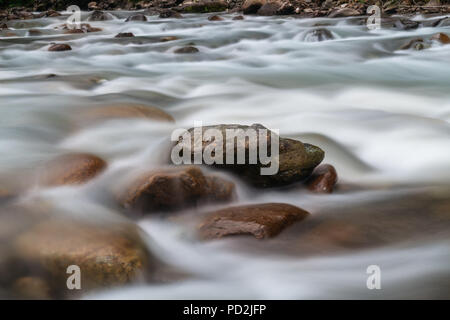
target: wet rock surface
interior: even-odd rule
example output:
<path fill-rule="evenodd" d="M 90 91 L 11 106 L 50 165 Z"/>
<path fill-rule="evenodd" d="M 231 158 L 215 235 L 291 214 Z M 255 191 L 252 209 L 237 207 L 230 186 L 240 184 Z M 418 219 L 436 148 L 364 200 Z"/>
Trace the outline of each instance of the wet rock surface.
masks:
<path fill-rule="evenodd" d="M 305 38 L 304 36 L 305 41 L 312 42 L 317 42 L 335 39 L 332 33 L 327 29 L 323 28 L 317 28 L 306 33 Z"/>
<path fill-rule="evenodd" d="M 42 276 L 46 280 L 39 280 L 35 278 L 21 278 L 14 285 L 17 291 L 25 296 L 38 295 L 33 298 L 47 295 L 51 289 L 51 297 L 62 297 L 74 295 L 73 291 L 69 291 L 66 286 L 68 265 L 78 265 L 82 273 L 83 286 L 81 291 L 86 292 L 93 289 L 121 285 L 135 281 L 144 275 L 144 270 L 150 262 L 149 256 L 136 231 L 133 227 L 124 225 L 111 227 L 103 227 L 70 221 L 61 221 L 56 220 L 39 223 L 19 236 L 14 242 L 14 250 L 18 259 L 25 264 L 33 267 L 34 272 Z"/>
<path fill-rule="evenodd" d="M 300 141 L 286 138 L 280 138 L 278 147 L 279 157 L 274 159 L 274 164 L 278 163 L 278 172 L 270 175 L 261 175 L 261 168 L 266 168 L 269 166 L 260 162 L 262 152 L 255 149 L 260 143 L 260 130 L 263 137 L 266 141 L 267 150 L 264 151 L 266 155 L 270 153 L 272 136 L 278 142 L 278 136 L 260 124 L 255 124 L 251 126 L 235 125 L 228 125 L 206 126 L 202 127 L 202 132 L 203 140 L 199 139 L 195 141 L 195 128 L 188 129 L 191 137 L 184 140 L 182 136 L 177 143 L 181 153 L 188 152 L 194 161 L 195 154 L 195 150 L 202 150 L 202 154 L 208 153 L 211 149 L 216 148 L 216 152 L 220 152 L 223 164 L 217 163 L 212 163 L 216 167 L 230 170 L 256 187 L 273 187 L 286 185 L 303 180 L 308 177 L 316 166 L 323 160 L 324 154 L 323 150 L 315 146 L 308 144 L 304 144 Z M 236 132 L 253 132 L 258 133 L 253 136 L 248 136 L 243 144 L 237 142 L 233 136 L 227 136 L 227 130 L 241 130 Z M 223 139 L 215 142 L 214 137 L 210 140 L 205 137 L 205 133 L 210 129 L 214 129 L 222 134 Z M 245 163 L 239 165 L 237 158 L 239 148 L 245 155 Z M 250 161 L 250 154 L 251 148 L 257 156 L 254 165 Z M 233 150 L 232 161 L 227 160 L 227 146 Z"/>
<path fill-rule="evenodd" d="M 124 186 L 120 186 L 118 190 L 114 191 L 117 199 L 121 206 L 131 212 L 145 213 L 149 213 L 161 211 L 170 211 L 192 207 L 201 203 L 230 201 L 234 196 L 234 183 L 219 177 L 209 177 L 204 175 L 202 171 L 198 167 L 188 166 L 189 167 L 182 166 L 178 167 L 171 167 L 154 170 L 141 174 L 130 183 Z"/>
<path fill-rule="evenodd" d="M 71 46 L 67 44 L 52 44 L 54 45 L 50 45 L 50 48 L 49 46 L 48 51 L 53 52 L 69 51 L 72 50 Z"/>
<path fill-rule="evenodd" d="M 179 54 L 189 54 L 198 53 L 199 51 L 200 50 L 193 46 L 187 46 L 175 50 L 174 53 Z"/>
<path fill-rule="evenodd" d="M 206 219 L 199 225 L 199 234 L 202 239 L 215 239 L 235 235 L 252 235 L 258 239 L 269 238 L 277 235 L 284 229 L 292 224 L 305 218 L 309 213 L 297 207 L 291 205 L 279 203 L 268 203 L 262 204 L 232 207 L 216 211 L 207 215 Z"/>
<path fill-rule="evenodd" d="M 311 191 L 315 193 L 329 193 L 333 192 L 333 190 L 337 182 L 338 178 L 337 173 L 335 169 L 332 165 L 326 164 L 322 164 L 317 167 L 313 172 L 306 182 L 307 188 Z"/>
<path fill-rule="evenodd" d="M 124 33 L 120 33 L 115 36 L 115 38 L 129 38 L 134 37 L 134 34 L 130 32 L 126 32 Z"/>
<path fill-rule="evenodd" d="M 135 14 L 130 16 L 124 21 L 127 22 L 145 22 L 147 21 L 147 17 L 145 15 L 141 14 Z"/>
<path fill-rule="evenodd" d="M 91 154 L 81 153 L 70 154 L 62 155 L 48 162 L 44 167 L 39 174 L 39 180 L 40 184 L 47 186 L 72 185 L 76 185 L 85 183 L 97 176 L 105 169 L 107 165 L 105 161 L 97 156 Z"/>

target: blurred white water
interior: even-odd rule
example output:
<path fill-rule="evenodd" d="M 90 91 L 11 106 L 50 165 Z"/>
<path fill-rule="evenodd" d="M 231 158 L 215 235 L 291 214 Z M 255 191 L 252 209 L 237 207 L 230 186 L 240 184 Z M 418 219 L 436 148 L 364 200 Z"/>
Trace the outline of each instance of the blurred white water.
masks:
<path fill-rule="evenodd" d="M 161 19 L 151 16 L 148 23 L 122 23 L 128 13 L 120 12 L 117 20 L 91 23 L 105 31 L 83 35 L 61 35 L 53 29 L 65 21 L 61 18 L 24 21 L 10 27 L 20 36 L 0 38 L 0 179 L 4 176 L 26 179 L 26 172 L 57 154 L 73 151 L 93 152 L 108 161 L 109 167 L 102 176 L 83 187 L 33 191 L 40 196 L 62 205 L 70 201 L 70 207 L 91 212 L 91 218 L 111 210 L 103 198 L 91 190 L 113 183 L 123 170 L 155 167 L 167 161 L 168 139 L 174 128 L 191 128 L 195 121 L 202 121 L 204 125 L 221 123 L 260 124 L 279 130 L 282 135 L 318 145 L 327 152 L 324 162 L 334 164 L 342 181 L 363 184 L 420 187 L 425 185 L 446 184 L 450 181 L 450 47 L 434 43 L 431 49 L 418 52 L 395 50 L 411 38 L 428 37 L 437 32 L 450 32 L 449 28 L 422 28 L 412 31 L 383 30 L 372 32 L 350 20 L 246 17 L 245 21 L 231 21 L 229 14 L 224 22 L 209 22 L 206 16 L 190 15 L 183 19 Z M 226 241 L 199 243 L 190 233 L 190 229 L 159 217 L 152 217 L 138 222 L 153 240 L 148 244 L 159 252 L 160 257 L 194 275 L 193 279 L 165 285 L 145 285 L 92 295 L 87 298 L 320 298 L 441 297 L 435 280 L 449 275 L 450 252 L 447 239 L 429 243 L 415 243 L 409 247 L 395 246 L 342 255 L 309 258 L 239 253 L 229 249 Z M 73 129 L 73 108 L 122 101 L 149 104 L 162 108 L 176 119 L 175 125 L 139 120 L 110 121 L 82 129 Z M 371 192 L 315 196 L 269 191 L 257 195 L 237 181 L 239 188 L 239 202 L 288 202 L 305 208 L 313 212 L 316 207 L 331 207 L 354 201 L 382 198 L 388 193 Z M 367 291 L 365 268 L 371 264 L 379 264 L 383 271 L 383 291 Z M 306 33 L 317 23 L 325 23 L 336 39 L 315 43 L 304 41 Z M 56 53 L 46 51 L 48 43 L 63 41 L 72 45 L 73 51 Z M 194 44 L 201 52 L 194 55 L 177 55 L 172 51 L 187 44 Z M 137 37 L 129 39 L 113 39 L 118 32 L 133 32 Z M 26 36 L 31 26 L 44 34 L 38 37 Z M 158 38 L 169 35 L 179 37 L 175 41 L 159 42 Z"/>

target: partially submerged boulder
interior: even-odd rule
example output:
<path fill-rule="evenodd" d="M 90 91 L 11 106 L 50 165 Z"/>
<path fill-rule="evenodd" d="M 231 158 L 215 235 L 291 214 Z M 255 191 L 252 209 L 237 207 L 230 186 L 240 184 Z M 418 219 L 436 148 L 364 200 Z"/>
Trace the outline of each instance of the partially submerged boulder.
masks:
<path fill-rule="evenodd" d="M 434 35 L 430 38 L 433 40 L 435 40 L 443 44 L 450 44 L 450 38 L 447 34 L 443 33 L 439 33 Z"/>
<path fill-rule="evenodd" d="M 143 14 L 135 14 L 130 16 L 124 21 L 127 22 L 146 22 L 147 20 L 146 16 Z"/>
<path fill-rule="evenodd" d="M 123 285 L 143 278 L 146 271 L 152 268 L 151 258 L 140 237 L 136 228 L 130 224 L 98 225 L 72 221 L 54 219 L 39 223 L 16 238 L 13 244 L 13 250 L 18 261 L 25 265 L 32 266 L 30 274 L 18 279 L 14 285 L 17 291 L 24 295 L 37 297 L 49 295 L 50 290 L 52 297 L 64 297 L 84 293 L 88 290 Z M 68 267 L 73 265 L 79 267 L 81 275 L 81 290 L 69 290 L 67 286 L 67 280 L 70 275 L 67 271 Z"/>
<path fill-rule="evenodd" d="M 68 44 L 52 44 L 48 49 L 48 51 L 53 52 L 69 51 L 72 50 L 71 46 Z"/>
<path fill-rule="evenodd" d="M 335 169 L 332 165 L 326 164 L 322 164 L 317 167 L 313 172 L 306 182 L 306 184 L 309 190 L 315 193 L 329 193 L 333 192 L 334 186 L 336 185 L 338 177 Z"/>
<path fill-rule="evenodd" d="M 174 51 L 174 53 L 179 54 L 189 54 L 198 53 L 199 51 L 196 47 L 192 46 L 184 46 L 186 47 L 179 48 Z"/>
<path fill-rule="evenodd" d="M 233 235 L 253 235 L 255 238 L 260 239 L 273 237 L 280 233 L 281 231 L 295 222 L 304 219 L 309 213 L 297 207 L 288 204 L 278 203 L 267 203 L 261 204 L 231 207 L 216 211 L 209 214 L 199 227 L 199 234 L 202 239 L 215 239 Z"/>
<path fill-rule="evenodd" d="M 40 184 L 47 186 L 72 185 L 77 185 L 85 183 L 92 179 L 102 172 L 106 167 L 107 165 L 105 161 L 97 156 L 85 153 L 72 153 L 59 156 L 45 164 L 39 175 L 39 180 Z"/>
<path fill-rule="evenodd" d="M 318 28 L 307 32 L 304 37 L 304 40 L 308 42 L 318 42 L 335 39 L 333 35 L 328 29 L 324 28 Z"/>
<path fill-rule="evenodd" d="M 234 196 L 234 184 L 222 178 L 214 176 L 210 177 L 205 176 L 201 170 L 197 167 L 191 166 L 181 166 L 158 169 L 143 173 L 126 185 L 115 191 L 116 197 L 121 206 L 131 212 L 148 213 L 160 211 L 167 211 L 190 207 L 194 206 L 201 202 L 221 202 L 231 200 Z"/>
<path fill-rule="evenodd" d="M 214 153 L 213 158 L 214 162 L 206 164 L 232 171 L 256 187 L 272 187 L 286 185 L 303 180 L 309 176 L 313 170 L 324 158 L 324 152 L 319 148 L 313 145 L 303 143 L 297 140 L 282 138 L 258 123 L 251 126 L 229 124 L 225 125 L 204 126 L 200 129 L 192 128 L 187 131 L 187 135 L 180 136 L 173 150 L 172 160 L 179 155 L 181 159 L 193 161 L 200 151 L 201 162 L 205 164 L 205 156 Z M 210 128 L 221 134 L 222 139 L 216 141 L 216 137 L 207 137 Z M 271 156 L 272 148 L 280 154 Z M 197 137 L 196 130 L 201 130 L 201 136 Z M 240 135 L 241 139 L 236 140 L 234 134 Z M 260 149 L 265 143 L 267 150 Z M 272 147 L 272 141 L 278 143 L 278 149 L 275 143 Z M 232 153 L 227 156 L 227 148 Z M 261 158 L 267 158 L 263 163 Z M 259 140 L 262 136 L 265 141 Z M 241 155 L 240 160 L 237 155 Z"/>

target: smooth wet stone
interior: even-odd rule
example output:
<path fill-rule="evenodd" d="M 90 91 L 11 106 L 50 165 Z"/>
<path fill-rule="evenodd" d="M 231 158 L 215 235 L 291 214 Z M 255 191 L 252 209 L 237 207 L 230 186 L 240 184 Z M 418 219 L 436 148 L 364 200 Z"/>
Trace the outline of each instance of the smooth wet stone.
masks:
<path fill-rule="evenodd" d="M 338 178 L 337 173 L 335 169 L 332 165 L 326 164 L 322 164 L 317 167 L 313 172 L 306 182 L 307 187 L 311 192 L 318 193 L 332 193 L 335 185 L 336 185 Z"/>
<path fill-rule="evenodd" d="M 115 36 L 115 38 L 127 38 L 134 37 L 134 34 L 130 32 L 126 32 L 124 33 L 120 33 Z"/>
<path fill-rule="evenodd" d="M 52 44 L 48 49 L 48 51 L 53 52 L 69 51 L 72 50 L 71 46 L 67 44 Z"/>
<path fill-rule="evenodd" d="M 223 0 L 204 0 L 192 1 L 188 0 L 183 2 L 180 8 L 181 11 L 185 13 L 204 13 L 219 12 L 227 10 L 228 6 L 227 2 Z"/>
<path fill-rule="evenodd" d="M 93 106 L 86 108 L 78 109 L 74 110 L 77 121 L 80 125 L 91 125 L 101 121 L 125 119 L 146 119 L 156 121 L 169 122 L 173 122 L 175 121 L 173 117 L 159 108 L 151 106 L 131 103 L 116 103 L 109 105 Z"/>
<path fill-rule="evenodd" d="M 136 14 L 128 17 L 125 21 L 126 22 L 146 22 L 147 20 L 146 16 L 142 14 Z"/>
<path fill-rule="evenodd" d="M 426 43 L 423 39 L 419 38 L 417 38 L 409 41 L 400 47 L 399 50 L 407 50 L 411 49 L 416 50 L 422 50 L 426 49 L 430 47 L 430 44 Z"/>
<path fill-rule="evenodd" d="M 244 16 L 240 15 L 238 16 L 236 16 L 231 19 L 233 20 L 244 20 Z"/>
<path fill-rule="evenodd" d="M 357 10 L 350 8 L 341 8 L 339 9 L 334 10 L 327 16 L 330 18 L 336 18 L 345 17 L 358 16 L 362 14 L 362 13 Z"/>
<path fill-rule="evenodd" d="M 173 10 L 167 9 L 162 11 L 161 11 L 159 15 L 159 18 L 183 18 L 183 16 L 178 12 Z"/>
<path fill-rule="evenodd" d="M 158 211 L 170 211 L 195 206 L 199 203 L 204 202 L 217 202 L 228 201 L 232 199 L 234 195 L 234 184 L 231 182 L 219 177 L 206 177 L 198 167 L 188 166 L 162 168 L 143 173 L 124 186 L 119 186 L 120 190 L 115 191 L 116 197 L 121 206 L 132 212 L 147 213 Z"/>
<path fill-rule="evenodd" d="M 282 230 L 296 222 L 305 218 L 310 213 L 292 205 L 280 203 L 266 203 L 261 204 L 231 207 L 216 211 L 209 214 L 200 225 L 198 230 L 201 238 L 206 239 L 218 239 L 226 236 L 239 235 L 252 235 L 258 239 L 269 238 L 278 235 Z"/>
<path fill-rule="evenodd" d="M 105 161 L 97 156 L 91 154 L 81 153 L 73 153 L 59 156 L 45 164 L 44 168 L 42 168 L 39 174 L 39 180 L 40 184 L 47 186 L 72 185 L 76 185 L 83 184 L 94 178 L 98 175 L 105 169 L 107 165 Z"/>
<path fill-rule="evenodd" d="M 160 42 L 165 42 L 178 40 L 179 38 L 175 36 L 164 36 L 166 37 L 161 37 L 160 40 Z"/>
<path fill-rule="evenodd" d="M 431 39 L 434 40 L 438 41 L 443 44 L 450 44 L 450 38 L 447 34 L 443 33 L 439 33 L 432 36 Z"/>
<path fill-rule="evenodd" d="M 140 237 L 137 228 L 127 223 L 97 224 L 54 218 L 54 219 L 38 223 L 28 230 L 19 235 L 14 241 L 12 246 L 17 260 L 22 265 L 33 266 L 25 277 L 34 277 L 38 276 L 45 281 L 27 280 L 25 284 L 21 281 L 27 295 L 31 294 L 29 290 L 36 289 L 35 295 L 45 294 L 47 286 L 51 288 L 51 295 L 58 298 L 79 295 L 93 289 L 104 289 L 108 287 L 123 285 L 140 280 L 153 268 L 155 262 L 150 255 Z M 66 283 L 68 277 L 67 268 L 72 265 L 79 266 L 81 273 L 81 290 L 68 290 Z"/>
<path fill-rule="evenodd" d="M 114 16 L 112 14 L 105 12 L 97 10 L 91 13 L 87 20 L 90 21 L 104 21 L 113 20 L 114 18 Z"/>
<path fill-rule="evenodd" d="M 394 24 L 394 27 L 401 30 L 410 30 L 417 29 L 420 25 L 420 23 L 419 22 L 406 19 L 398 19 L 400 20 L 396 20 Z"/>
<path fill-rule="evenodd" d="M 332 33 L 327 29 L 323 28 L 319 28 L 307 32 L 304 37 L 305 41 L 312 42 L 317 42 L 335 39 Z"/>
<path fill-rule="evenodd" d="M 217 15 L 214 15 L 207 18 L 209 19 L 207 20 L 212 21 L 221 21 L 225 20 L 221 17 Z"/>
<path fill-rule="evenodd" d="M 198 53 L 199 51 L 196 47 L 192 46 L 187 46 L 175 50 L 174 53 L 179 54 L 189 54 Z"/>
<path fill-rule="evenodd" d="M 286 138 L 280 138 L 273 132 L 259 124 L 254 124 L 249 126 L 230 124 L 222 124 L 224 125 L 206 126 L 202 127 L 203 142 L 201 139 L 195 140 L 194 128 L 189 129 L 190 140 L 180 137 L 176 147 L 180 149 L 180 153 L 189 152 L 193 161 L 195 149 L 202 150 L 203 155 L 206 153 L 204 148 L 213 149 L 215 146 L 217 152 L 222 152 L 223 164 L 212 163 L 212 165 L 218 168 L 222 168 L 233 172 L 251 184 L 256 187 L 274 187 L 286 185 L 304 180 L 311 174 L 314 169 L 324 158 L 324 151 L 314 145 L 304 144 L 300 141 Z M 256 164 L 250 164 L 249 155 L 251 146 L 258 146 L 260 142 L 259 137 L 260 134 L 265 135 L 267 147 L 267 153 L 270 153 L 271 137 L 276 141 L 279 139 L 279 146 L 278 170 L 275 174 L 261 175 L 261 168 L 269 166 L 261 164 L 260 159 L 261 154 L 257 152 Z M 243 145 L 238 145 L 233 137 L 227 137 L 226 130 L 240 130 L 244 132 L 248 130 L 255 133 L 251 141 L 248 138 Z M 205 138 L 205 132 L 210 129 L 215 129 L 219 131 L 224 139 L 220 141 L 209 140 Z M 237 161 L 238 147 L 245 151 L 245 163 L 239 165 Z M 233 148 L 234 158 L 232 163 L 226 163 L 227 155 L 227 144 L 232 144 L 228 146 Z"/>

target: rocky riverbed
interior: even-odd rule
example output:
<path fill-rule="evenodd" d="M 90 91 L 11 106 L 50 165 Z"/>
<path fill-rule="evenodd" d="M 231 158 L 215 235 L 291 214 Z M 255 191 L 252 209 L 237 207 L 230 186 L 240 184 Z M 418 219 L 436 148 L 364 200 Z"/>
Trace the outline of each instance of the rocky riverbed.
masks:
<path fill-rule="evenodd" d="M 401 15 L 383 16 L 380 30 L 368 30 L 364 13 L 367 3 L 312 2 L 208 2 L 209 10 L 197 2 L 122 2 L 83 3 L 80 24 L 73 29 L 68 23 L 63 1 L 40 1 L 40 6 L 4 10 L 0 33 L 0 287 L 0 297 L 42 299 L 155 298 L 449 298 L 450 180 L 450 93 L 450 19 L 441 3 Z M 279 142 L 278 173 L 262 177 L 263 163 L 214 165 L 174 165 L 170 159 L 173 148 L 187 145 L 186 158 L 194 158 L 195 145 L 204 152 L 212 143 L 193 139 L 170 140 L 173 131 L 182 127 L 192 134 L 199 120 L 206 129 L 268 130 L 264 140 L 276 136 Z M 383 290 L 366 289 L 366 268 L 371 265 L 381 266 Z M 67 288 L 67 267 L 75 264 L 81 271 L 81 290 Z M 251 138 L 244 147 L 249 153 Z"/>

